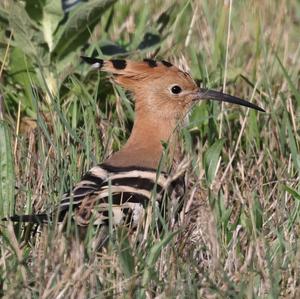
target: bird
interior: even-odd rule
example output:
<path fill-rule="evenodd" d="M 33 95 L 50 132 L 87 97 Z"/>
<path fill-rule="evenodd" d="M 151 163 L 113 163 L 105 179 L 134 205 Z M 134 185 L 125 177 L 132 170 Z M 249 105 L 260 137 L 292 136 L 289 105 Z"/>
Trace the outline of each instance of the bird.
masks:
<path fill-rule="evenodd" d="M 214 90 L 199 87 L 189 73 L 180 69 L 168 61 L 148 59 L 137 61 L 122 59 L 105 60 L 93 57 L 81 56 L 82 60 L 95 70 L 99 70 L 110 74 L 114 84 L 118 84 L 133 95 L 135 106 L 135 116 L 132 131 L 125 145 L 102 162 L 88 170 L 74 187 L 63 195 L 60 203 L 51 210 L 29 215 L 15 215 L 5 218 L 15 222 L 27 222 L 43 224 L 56 220 L 61 223 L 68 215 L 79 227 L 87 227 L 91 225 L 108 227 L 110 220 L 114 226 L 126 224 L 136 228 L 145 216 L 145 212 L 148 206 L 154 204 L 160 210 L 165 209 L 167 197 L 176 201 L 178 206 L 176 216 L 180 212 L 182 205 L 182 199 L 185 193 L 186 183 L 184 178 L 186 167 L 182 166 L 182 155 L 178 146 L 179 130 L 193 106 L 203 100 L 213 100 L 237 104 L 263 112 L 265 110 L 256 105 L 240 98 Z M 162 159 L 166 148 L 168 149 L 169 163 L 162 164 Z"/>

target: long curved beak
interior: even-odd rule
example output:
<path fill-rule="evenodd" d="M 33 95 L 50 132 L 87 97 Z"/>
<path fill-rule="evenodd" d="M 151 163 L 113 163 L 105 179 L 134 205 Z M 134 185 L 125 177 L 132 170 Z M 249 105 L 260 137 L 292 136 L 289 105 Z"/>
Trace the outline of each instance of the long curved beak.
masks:
<path fill-rule="evenodd" d="M 265 110 L 254 104 L 240 98 L 233 96 L 220 92 L 203 88 L 200 88 L 197 94 L 198 98 L 198 100 L 203 99 L 211 99 L 213 100 L 226 102 L 240 105 L 257 110 L 263 112 L 265 112 Z"/>

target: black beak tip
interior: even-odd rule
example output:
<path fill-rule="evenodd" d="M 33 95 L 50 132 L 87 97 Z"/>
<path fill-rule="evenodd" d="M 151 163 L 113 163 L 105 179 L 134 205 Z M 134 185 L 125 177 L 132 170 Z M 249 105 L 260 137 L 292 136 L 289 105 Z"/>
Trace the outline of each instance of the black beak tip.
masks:
<path fill-rule="evenodd" d="M 202 99 L 206 98 L 207 99 L 211 99 L 223 102 L 226 102 L 243 106 L 257 110 L 262 112 L 266 112 L 264 109 L 252 103 L 237 97 L 227 94 L 213 90 L 205 89 L 201 88 L 199 93 L 200 97 L 198 98 Z"/>
<path fill-rule="evenodd" d="M 248 104 L 250 105 L 245 105 L 246 107 L 254 109 L 261 112 L 267 112 L 262 108 L 260 107 L 255 104 L 251 103 Z"/>

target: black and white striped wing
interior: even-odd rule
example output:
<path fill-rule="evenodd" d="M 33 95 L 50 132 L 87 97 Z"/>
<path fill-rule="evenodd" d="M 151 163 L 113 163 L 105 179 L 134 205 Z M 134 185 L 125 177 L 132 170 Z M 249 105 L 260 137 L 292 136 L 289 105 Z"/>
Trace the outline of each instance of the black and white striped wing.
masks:
<path fill-rule="evenodd" d="M 179 179 L 174 180 L 165 173 L 158 174 L 157 170 L 135 166 L 131 167 L 115 167 L 105 164 L 92 167 L 75 186 L 72 190 L 64 195 L 59 205 L 50 213 L 43 213 L 31 215 L 15 215 L 9 218 L 13 221 L 40 223 L 46 223 L 55 219 L 59 221 L 63 221 L 67 215 L 71 216 L 79 226 L 86 226 L 91 223 L 95 225 L 108 224 L 110 207 L 112 212 L 112 220 L 115 225 L 119 224 L 128 223 L 135 226 L 143 219 L 144 213 L 147 206 L 155 201 L 156 206 L 162 211 L 166 209 L 165 198 L 170 197 L 172 202 L 175 197 L 177 203 L 185 192 Z"/>
<path fill-rule="evenodd" d="M 94 167 L 89 170 L 75 186 L 71 191 L 66 193 L 63 197 L 58 208 L 59 217 L 59 221 L 63 220 L 63 219 L 68 211 L 78 208 L 83 202 L 87 198 L 93 195 L 94 193 L 99 191 L 103 183 L 108 179 L 109 173 L 103 168 L 99 165 Z"/>
<path fill-rule="evenodd" d="M 136 167 L 113 167 L 108 165 L 102 164 L 91 169 L 74 188 L 71 193 L 65 195 L 59 207 L 59 219 L 61 220 L 70 209 L 74 211 L 73 217 L 78 225 L 84 226 L 88 225 L 91 221 L 96 225 L 107 224 L 109 217 L 110 201 L 112 206 L 112 219 L 115 224 L 132 223 L 135 227 L 143 216 L 145 209 L 153 198 L 161 203 L 162 196 L 166 189 L 168 184 L 167 175 L 162 173 L 158 175 L 156 170 Z"/>

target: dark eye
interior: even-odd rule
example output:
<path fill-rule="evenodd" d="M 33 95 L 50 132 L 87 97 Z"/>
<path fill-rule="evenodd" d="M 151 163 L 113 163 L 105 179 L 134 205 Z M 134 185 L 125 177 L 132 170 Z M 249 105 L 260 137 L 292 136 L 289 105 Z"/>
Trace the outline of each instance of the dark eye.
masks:
<path fill-rule="evenodd" d="M 182 88 L 180 86 L 176 85 L 175 85 L 171 88 L 171 92 L 174 94 L 179 94 L 182 90 Z"/>

